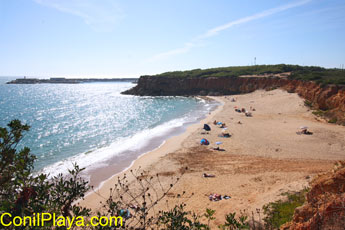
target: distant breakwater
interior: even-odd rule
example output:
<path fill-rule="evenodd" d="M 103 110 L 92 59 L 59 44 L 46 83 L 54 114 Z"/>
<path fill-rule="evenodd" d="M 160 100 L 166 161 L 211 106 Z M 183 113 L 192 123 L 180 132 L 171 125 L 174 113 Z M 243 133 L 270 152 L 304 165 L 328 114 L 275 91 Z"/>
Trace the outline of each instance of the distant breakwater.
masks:
<path fill-rule="evenodd" d="M 324 86 L 311 81 L 291 80 L 287 78 L 271 77 L 193 77 L 187 78 L 175 77 L 141 76 L 136 86 L 122 93 L 125 94 L 147 96 L 186 96 L 207 95 L 211 96 L 232 95 L 249 93 L 259 89 L 269 90 L 279 88 L 283 89 L 291 93 L 296 93 L 303 98 L 315 109 L 321 110 L 326 117 L 336 123 L 345 125 L 345 86 L 330 85 Z"/>
<path fill-rule="evenodd" d="M 131 82 L 136 83 L 138 79 L 139 78 L 53 78 L 47 79 L 29 78 L 23 77 L 25 78 L 19 78 L 6 83 L 7 84 L 42 84 L 46 83 L 55 84 L 75 84 L 91 82 Z"/>

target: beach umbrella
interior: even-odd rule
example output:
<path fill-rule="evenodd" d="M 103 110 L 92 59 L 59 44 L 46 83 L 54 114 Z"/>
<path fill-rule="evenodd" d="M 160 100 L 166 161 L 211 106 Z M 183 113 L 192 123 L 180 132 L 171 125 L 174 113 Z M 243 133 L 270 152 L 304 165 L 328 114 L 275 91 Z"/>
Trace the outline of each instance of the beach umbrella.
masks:
<path fill-rule="evenodd" d="M 222 144 L 222 142 L 216 142 L 217 146 L 218 145 Z"/>
<path fill-rule="evenodd" d="M 309 128 L 306 126 L 301 126 L 300 128 L 301 130 L 305 130 Z"/>

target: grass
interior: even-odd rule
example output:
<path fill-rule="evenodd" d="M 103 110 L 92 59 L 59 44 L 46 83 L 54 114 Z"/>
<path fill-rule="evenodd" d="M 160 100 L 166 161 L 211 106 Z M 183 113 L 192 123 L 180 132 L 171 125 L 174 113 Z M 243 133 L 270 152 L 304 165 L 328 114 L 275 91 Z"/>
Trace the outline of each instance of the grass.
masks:
<path fill-rule="evenodd" d="M 333 118 L 329 120 L 328 123 L 332 123 L 333 124 L 337 123 L 337 118 Z"/>
<path fill-rule="evenodd" d="M 305 202 L 305 195 L 308 191 L 308 189 L 302 189 L 304 190 L 297 192 L 293 193 L 289 193 L 281 194 L 286 197 L 285 199 L 274 202 L 272 202 L 268 204 L 263 206 L 264 213 L 266 216 L 264 219 L 265 224 L 266 228 L 272 229 L 273 228 L 278 228 L 285 223 L 286 223 L 292 220 L 294 212 L 295 209 L 300 206 Z"/>
<path fill-rule="evenodd" d="M 312 66 L 305 66 L 293 65 L 280 64 L 276 65 L 267 65 L 245 66 L 239 66 L 225 67 L 205 69 L 197 69 L 185 71 L 180 71 L 166 72 L 154 76 L 161 77 L 177 77 L 186 78 L 184 77 L 193 78 L 216 77 L 238 77 L 242 75 L 250 75 L 271 74 L 275 74 L 287 72 L 291 72 L 291 75 L 287 78 L 292 79 L 307 81 L 314 81 L 324 86 L 330 84 L 341 85 L 345 85 L 345 71 L 340 69 L 327 69 L 322 67 Z"/>
<path fill-rule="evenodd" d="M 324 117 L 327 112 L 327 110 L 316 110 L 311 113 L 313 114 L 320 117 Z"/>
<path fill-rule="evenodd" d="M 321 117 L 325 119 L 328 119 L 328 123 L 336 124 L 338 120 L 335 117 L 330 119 L 327 118 L 327 112 L 329 111 L 325 110 L 321 110 L 319 109 L 311 112 L 313 113 L 311 114 L 317 115 L 315 116 Z"/>

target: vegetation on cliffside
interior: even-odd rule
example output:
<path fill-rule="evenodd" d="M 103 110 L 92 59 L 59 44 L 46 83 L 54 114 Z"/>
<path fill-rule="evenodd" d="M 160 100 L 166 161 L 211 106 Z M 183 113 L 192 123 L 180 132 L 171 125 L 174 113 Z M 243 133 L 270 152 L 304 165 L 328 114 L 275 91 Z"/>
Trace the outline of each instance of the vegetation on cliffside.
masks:
<path fill-rule="evenodd" d="M 315 81 L 321 84 L 330 84 L 345 85 L 345 71 L 340 69 L 327 69 L 322 67 L 279 64 L 280 65 L 266 65 L 244 66 L 222 67 L 218 68 L 202 69 L 197 69 L 185 71 L 180 71 L 166 72 L 154 76 L 161 77 L 190 77 L 194 78 L 203 77 L 238 77 L 244 75 L 252 75 L 273 74 L 277 74 L 281 73 L 292 72 L 288 79 L 293 79 L 309 81 Z"/>

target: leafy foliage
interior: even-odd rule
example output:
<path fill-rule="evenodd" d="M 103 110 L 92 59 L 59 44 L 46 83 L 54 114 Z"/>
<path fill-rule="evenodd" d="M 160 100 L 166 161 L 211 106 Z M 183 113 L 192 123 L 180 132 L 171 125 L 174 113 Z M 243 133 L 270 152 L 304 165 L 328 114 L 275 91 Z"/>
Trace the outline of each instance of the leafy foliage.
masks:
<path fill-rule="evenodd" d="M 287 199 L 269 203 L 269 204 L 263 206 L 264 213 L 266 216 L 264 219 L 266 229 L 279 229 L 279 227 L 283 224 L 288 222 L 292 220 L 293 215 L 296 208 L 302 205 L 305 201 L 305 194 L 306 194 L 308 190 L 304 188 L 304 190 L 294 193 L 287 193 L 283 195 L 285 195 Z"/>
<path fill-rule="evenodd" d="M 327 110 L 323 110 L 317 109 L 319 110 L 312 111 L 312 115 L 313 114 L 320 117 L 326 116 L 325 115 L 327 112 Z"/>
<path fill-rule="evenodd" d="M 188 212 L 183 209 L 185 205 L 181 204 L 180 205 L 176 205 L 172 210 L 162 212 L 159 217 L 158 220 L 159 229 L 173 229 L 186 230 L 208 229 L 210 228 L 206 225 L 201 223 L 199 219 L 200 219 L 200 216 L 199 216 L 194 213 Z"/>
<path fill-rule="evenodd" d="M 30 126 L 21 124 L 20 120 L 13 120 L 8 125 L 9 129 L 0 127 L 0 213 L 8 212 L 15 216 L 33 216 L 34 213 L 54 213 L 58 216 L 65 216 L 80 215 L 89 216 L 90 210 L 77 206 L 74 202 L 83 197 L 85 193 L 89 188 L 88 183 L 79 177 L 81 170 L 76 164 L 73 170 L 69 170 L 69 176 L 65 177 L 61 174 L 48 180 L 47 174 L 32 175 L 32 173 L 35 156 L 30 153 L 30 149 L 26 147 L 18 151 L 16 148 L 19 142 L 23 137 L 24 132 L 28 131 Z M 5 219 L 5 223 L 8 223 L 9 219 Z M 34 229 L 34 227 L 27 226 L 27 228 Z M 25 229 L 25 227 L 18 227 L 18 229 Z"/>
<path fill-rule="evenodd" d="M 183 78 L 214 77 L 238 77 L 244 75 L 276 74 L 280 73 L 291 72 L 289 79 L 293 79 L 307 81 L 315 81 L 323 85 L 332 84 L 341 85 L 345 85 L 345 71 L 340 69 L 328 69 L 320 67 L 314 66 L 305 66 L 293 65 L 280 64 L 276 65 L 266 65 L 244 66 L 239 66 L 225 67 L 205 69 L 197 69 L 185 71 L 178 71 L 168 72 L 156 75 L 154 76 L 161 77 L 179 77 Z"/>
<path fill-rule="evenodd" d="M 329 120 L 328 123 L 336 124 L 335 123 L 337 122 L 337 118 L 333 118 Z"/>
<path fill-rule="evenodd" d="M 250 229 L 249 224 L 247 220 L 248 216 L 241 214 L 237 219 L 236 216 L 236 212 L 231 213 L 227 214 L 225 218 L 226 220 L 225 224 L 218 226 L 223 230 L 231 230 L 246 229 Z"/>
<path fill-rule="evenodd" d="M 312 102 L 308 100 L 304 100 L 304 105 L 310 108 L 314 106 L 313 105 Z"/>

